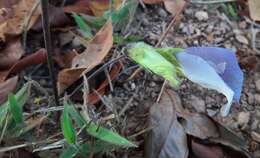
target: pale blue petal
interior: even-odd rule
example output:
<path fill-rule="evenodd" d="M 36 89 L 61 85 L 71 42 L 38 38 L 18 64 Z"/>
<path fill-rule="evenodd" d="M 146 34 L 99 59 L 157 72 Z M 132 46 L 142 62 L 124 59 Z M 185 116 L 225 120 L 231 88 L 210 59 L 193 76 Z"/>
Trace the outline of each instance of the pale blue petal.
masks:
<path fill-rule="evenodd" d="M 226 96 L 228 102 L 221 108 L 221 112 L 222 116 L 226 116 L 229 113 L 234 95 L 234 94 L 233 90 L 229 87 L 217 73 L 215 69 L 207 62 L 203 59 L 201 57 L 186 53 L 187 52 L 180 52 L 182 53 L 177 53 L 176 56 L 180 64 L 183 71 L 183 74 L 190 80 L 206 88 L 213 89 L 218 91 Z"/>
<path fill-rule="evenodd" d="M 191 47 L 184 50 L 188 53 L 194 55 L 195 55 L 200 57 L 209 63 L 216 71 L 221 77 L 228 86 L 233 90 L 235 94 L 234 95 L 233 101 L 239 102 L 239 101 L 241 94 L 243 82 L 244 78 L 243 79 L 243 74 L 238 64 L 235 53 L 232 50 L 223 48 L 213 47 Z"/>

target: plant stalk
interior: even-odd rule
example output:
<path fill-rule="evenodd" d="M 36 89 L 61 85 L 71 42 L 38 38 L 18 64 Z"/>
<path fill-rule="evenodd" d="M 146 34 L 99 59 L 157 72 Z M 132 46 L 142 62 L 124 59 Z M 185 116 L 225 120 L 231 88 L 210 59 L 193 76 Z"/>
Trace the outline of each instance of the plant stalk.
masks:
<path fill-rule="evenodd" d="M 58 91 L 56 85 L 56 76 L 54 70 L 54 65 L 52 55 L 53 57 L 53 51 L 51 39 L 50 29 L 49 18 L 48 5 L 48 0 L 41 0 L 42 18 L 42 22 L 44 37 L 45 46 L 47 53 L 47 59 L 49 72 L 52 83 L 53 90 L 54 94 L 55 104 L 57 106 L 59 106 L 59 100 Z"/>

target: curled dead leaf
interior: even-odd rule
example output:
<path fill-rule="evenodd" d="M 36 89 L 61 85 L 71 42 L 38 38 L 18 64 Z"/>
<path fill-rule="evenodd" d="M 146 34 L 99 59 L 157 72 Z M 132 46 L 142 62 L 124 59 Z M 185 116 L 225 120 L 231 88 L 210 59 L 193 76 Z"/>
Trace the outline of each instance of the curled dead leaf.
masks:
<path fill-rule="evenodd" d="M 93 39 L 87 45 L 87 49 L 82 53 L 77 56 L 74 57 L 72 63 L 72 67 L 68 69 L 65 69 L 60 72 L 58 76 L 58 86 L 59 94 L 60 94 L 67 88 L 81 77 L 82 73 L 86 73 L 102 62 L 102 61 L 108 53 L 111 48 L 112 48 L 113 44 L 113 29 L 111 20 L 109 20 L 99 31 Z"/>
<path fill-rule="evenodd" d="M 201 144 L 194 140 L 192 140 L 191 145 L 192 155 L 193 155 L 197 158 L 222 158 L 224 157 L 224 153 L 221 147 L 216 145 L 207 145 Z"/>
<path fill-rule="evenodd" d="M 150 124 L 153 128 L 149 133 L 147 138 L 146 147 L 146 158 L 169 158 L 167 157 L 176 158 L 187 158 L 189 152 L 187 142 L 187 137 L 183 127 L 178 123 L 177 119 L 175 106 L 181 106 L 180 98 L 178 96 L 174 91 L 168 90 L 163 95 L 160 102 L 153 105 L 150 110 L 150 118 L 149 120 Z"/>
<path fill-rule="evenodd" d="M 185 3 L 185 1 L 183 0 L 143 0 L 144 3 L 150 4 L 154 4 L 161 3 L 163 2 L 165 7 L 167 11 L 171 13 L 173 15 L 174 15 L 184 7 Z"/>
<path fill-rule="evenodd" d="M 37 51 L 36 52 L 21 59 L 11 66 L 12 67 L 6 70 L 0 71 L 0 82 L 2 82 L 6 80 L 10 74 L 14 74 L 19 72 L 29 66 L 30 66 L 46 62 L 47 58 L 46 50 L 45 49 L 41 49 Z"/>
<path fill-rule="evenodd" d="M 218 130 L 214 123 L 205 115 L 197 113 L 193 114 L 191 113 L 187 113 L 181 112 L 183 113 L 178 113 L 178 120 L 185 130 L 186 133 L 202 139 L 213 138 L 215 138 L 219 136 Z"/>
<path fill-rule="evenodd" d="M 176 13 L 180 11 L 184 6 L 186 2 L 183 0 L 164 0 L 164 5 L 167 11 L 171 13 L 172 15 L 176 15 Z"/>
<path fill-rule="evenodd" d="M 147 141 L 146 149 L 147 153 L 147 158 L 167 158 L 165 157 L 178 158 L 188 157 L 191 158 L 221 158 L 225 157 L 234 158 L 253 158 L 247 151 L 247 147 L 245 141 L 239 137 L 233 132 L 223 126 L 205 114 L 191 113 L 186 109 L 183 108 L 176 93 L 171 90 L 166 90 L 162 97 L 161 102 L 152 106 L 150 112 L 150 122 L 153 127 L 152 131 L 148 134 Z"/>

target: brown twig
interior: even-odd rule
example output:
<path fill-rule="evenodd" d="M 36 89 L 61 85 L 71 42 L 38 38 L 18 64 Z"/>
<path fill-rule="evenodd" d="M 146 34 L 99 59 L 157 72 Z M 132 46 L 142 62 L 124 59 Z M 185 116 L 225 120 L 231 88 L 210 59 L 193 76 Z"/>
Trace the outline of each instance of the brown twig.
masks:
<path fill-rule="evenodd" d="M 166 36 L 171 28 L 174 24 L 176 20 L 184 9 L 187 4 L 186 0 L 184 3 L 184 4 L 181 9 L 179 9 L 174 17 L 164 32 L 158 42 L 155 47 L 159 47 L 162 42 L 166 37 Z M 156 101 L 157 103 L 159 102 L 165 88 L 167 82 L 165 79 L 164 81 L 159 94 Z"/>
<path fill-rule="evenodd" d="M 42 17 L 42 21 L 44 37 L 45 45 L 47 53 L 47 60 L 48 64 L 49 72 L 52 82 L 53 89 L 55 101 L 56 106 L 59 106 L 59 100 L 58 93 L 56 85 L 56 76 L 54 70 L 54 66 L 52 57 L 53 53 L 53 51 L 51 39 L 50 28 L 49 19 L 48 4 L 48 0 L 41 0 Z"/>

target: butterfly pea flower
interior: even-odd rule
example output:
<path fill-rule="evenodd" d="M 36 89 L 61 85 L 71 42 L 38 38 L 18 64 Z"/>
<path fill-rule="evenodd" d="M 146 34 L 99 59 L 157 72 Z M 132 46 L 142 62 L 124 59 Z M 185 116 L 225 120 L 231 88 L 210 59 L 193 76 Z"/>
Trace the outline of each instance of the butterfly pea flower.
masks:
<path fill-rule="evenodd" d="M 192 81 L 197 83 L 204 87 L 211 89 L 217 90 L 225 95 L 228 101 L 221 109 L 222 116 L 227 116 L 231 108 L 232 101 L 237 102 L 239 101 L 242 89 L 243 81 L 243 74 L 239 66 L 234 52 L 229 49 L 214 47 L 192 47 L 185 49 L 185 53 L 180 53 L 176 55 L 178 60 L 182 66 L 184 72 L 186 77 Z M 215 70 L 215 74 L 213 71 L 211 70 Z"/>
<path fill-rule="evenodd" d="M 200 57 L 209 63 L 216 71 L 221 77 L 228 86 L 235 92 L 233 100 L 235 102 L 239 102 L 241 94 L 244 77 L 243 78 L 243 73 L 240 68 L 236 58 L 235 52 L 229 49 L 222 48 L 216 47 L 192 47 L 185 49 L 185 52 L 189 54 L 195 55 Z"/>
<path fill-rule="evenodd" d="M 243 74 L 239 66 L 234 52 L 228 49 L 216 47 L 191 47 L 184 50 L 179 48 L 157 48 L 156 50 L 163 56 L 172 63 L 176 65 L 177 72 L 182 71 L 185 77 L 198 84 L 206 88 L 212 89 L 216 90 L 225 95 L 228 101 L 221 109 L 221 113 L 224 117 L 229 113 L 232 103 L 232 101 L 237 102 L 239 101 L 241 93 L 243 81 Z M 172 59 L 168 56 L 176 56 L 178 59 Z M 175 64 L 177 60 L 179 63 Z M 178 75 L 182 75 L 179 72 Z M 181 68 L 178 66 L 181 65 Z"/>
<path fill-rule="evenodd" d="M 154 48 L 144 43 L 137 43 L 132 46 L 128 54 L 132 59 L 145 68 L 161 76 L 170 81 L 173 85 L 178 85 L 179 81 L 177 75 L 186 77 L 193 82 L 197 83 L 203 87 L 215 90 L 225 95 L 227 99 L 227 103 L 221 108 L 221 116 L 227 116 L 230 110 L 233 101 L 238 102 L 240 98 L 242 88 L 243 80 L 243 74 L 240 68 L 236 59 L 235 53 L 228 49 L 215 47 L 191 47 L 186 49 L 176 48 Z"/>
<path fill-rule="evenodd" d="M 214 68 L 203 59 L 201 57 L 186 53 L 187 52 L 184 52 L 176 54 L 177 60 L 179 61 L 184 74 L 189 80 L 202 86 L 202 87 L 211 89 L 216 90 L 221 93 L 225 95 L 227 99 L 227 103 L 221 108 L 221 112 L 222 116 L 226 116 L 229 112 L 232 102 L 234 96 L 234 92 L 233 91 L 223 80 L 218 74 Z"/>
<path fill-rule="evenodd" d="M 176 69 L 174 65 L 157 52 L 154 48 L 149 45 L 142 42 L 138 42 L 140 43 L 136 43 L 129 46 L 130 47 L 128 50 L 128 56 L 137 63 L 146 69 L 160 76 L 161 76 L 170 82 L 171 85 L 176 86 L 180 84 L 180 82 L 178 78 L 176 73 Z"/>

